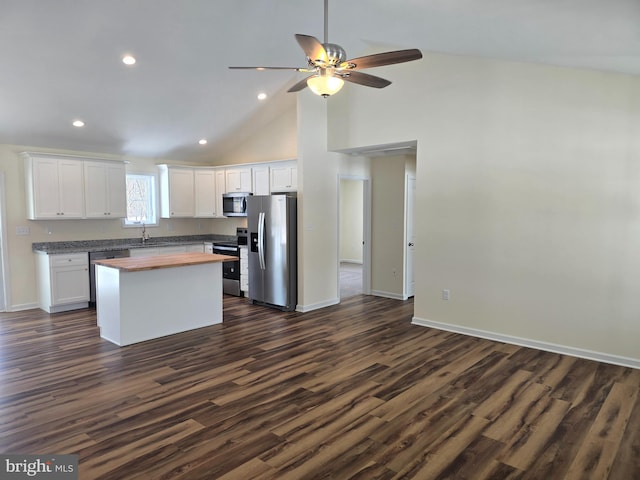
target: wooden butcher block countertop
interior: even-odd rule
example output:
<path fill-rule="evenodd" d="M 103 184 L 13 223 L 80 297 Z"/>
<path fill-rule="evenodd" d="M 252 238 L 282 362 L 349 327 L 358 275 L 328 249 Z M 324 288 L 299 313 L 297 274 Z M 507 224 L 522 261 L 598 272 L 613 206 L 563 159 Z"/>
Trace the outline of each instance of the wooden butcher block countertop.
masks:
<path fill-rule="evenodd" d="M 122 271 L 129 272 L 187 266 L 209 263 L 237 261 L 239 257 L 206 253 L 179 253 L 177 254 L 163 255 L 143 257 L 131 257 L 97 260 L 96 259 L 95 264 L 115 268 Z"/>

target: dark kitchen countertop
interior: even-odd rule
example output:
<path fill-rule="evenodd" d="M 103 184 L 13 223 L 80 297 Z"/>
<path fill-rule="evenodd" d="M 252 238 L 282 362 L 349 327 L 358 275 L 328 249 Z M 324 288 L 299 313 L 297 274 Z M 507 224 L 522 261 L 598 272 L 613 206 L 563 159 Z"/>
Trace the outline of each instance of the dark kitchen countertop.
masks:
<path fill-rule="evenodd" d="M 71 241 L 48 242 L 32 243 L 32 250 L 35 252 L 43 252 L 48 254 L 75 253 L 117 250 L 141 248 L 163 247 L 196 244 L 208 242 L 237 242 L 236 236 L 224 235 L 210 234 L 208 235 L 193 235 L 183 236 L 153 237 L 143 243 L 139 237 L 135 238 Z"/>

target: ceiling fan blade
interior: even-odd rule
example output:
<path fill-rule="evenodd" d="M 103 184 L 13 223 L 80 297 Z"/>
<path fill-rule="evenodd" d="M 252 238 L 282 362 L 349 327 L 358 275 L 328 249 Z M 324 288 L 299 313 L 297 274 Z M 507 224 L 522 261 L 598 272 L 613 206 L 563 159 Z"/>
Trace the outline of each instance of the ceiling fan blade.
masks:
<path fill-rule="evenodd" d="M 329 58 L 323 45 L 319 41 L 319 40 L 312 36 L 300 34 L 295 34 L 295 38 L 307 56 L 314 64 L 318 62 L 325 65 L 329 63 Z"/>
<path fill-rule="evenodd" d="M 383 78 L 360 72 L 354 71 L 350 71 L 338 76 L 342 77 L 346 81 L 366 86 L 377 88 L 383 88 L 391 84 L 391 82 Z"/>
<path fill-rule="evenodd" d="M 301 80 L 292 86 L 287 92 L 292 93 L 300 91 L 307 87 L 307 80 L 311 77 L 307 77 L 302 80 Z"/>
<path fill-rule="evenodd" d="M 376 54 L 360 57 L 348 60 L 340 64 L 340 68 L 348 69 L 351 70 L 369 68 L 417 60 L 423 57 L 420 50 L 416 49 L 408 49 L 406 50 L 392 51 Z"/>

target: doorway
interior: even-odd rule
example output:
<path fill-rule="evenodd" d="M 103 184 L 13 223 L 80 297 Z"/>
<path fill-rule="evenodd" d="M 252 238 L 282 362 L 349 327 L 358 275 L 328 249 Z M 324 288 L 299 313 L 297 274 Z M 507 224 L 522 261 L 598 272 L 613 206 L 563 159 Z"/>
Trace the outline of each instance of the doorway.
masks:
<path fill-rule="evenodd" d="M 357 295 L 370 293 L 370 213 L 371 203 L 369 178 L 363 177 L 339 175 L 339 276 L 338 280 L 340 299 L 351 297 Z"/>

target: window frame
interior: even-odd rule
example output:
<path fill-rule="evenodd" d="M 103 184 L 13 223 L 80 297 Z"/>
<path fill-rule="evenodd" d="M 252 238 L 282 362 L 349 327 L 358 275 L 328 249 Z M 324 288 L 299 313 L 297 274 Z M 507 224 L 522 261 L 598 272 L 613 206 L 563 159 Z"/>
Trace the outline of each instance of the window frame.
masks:
<path fill-rule="evenodd" d="M 128 216 L 122 219 L 122 228 L 139 228 L 143 226 L 150 227 L 155 227 L 159 226 L 160 213 L 159 210 L 159 191 L 158 174 L 154 172 L 136 171 L 126 171 L 126 182 L 129 176 L 141 176 L 148 177 L 152 180 L 150 182 L 152 189 L 150 202 L 152 207 L 155 219 L 155 222 L 137 222 L 129 220 Z M 126 205 L 128 210 L 129 199 L 127 195 Z M 125 194 L 128 195 L 128 189 L 127 187 Z"/>

